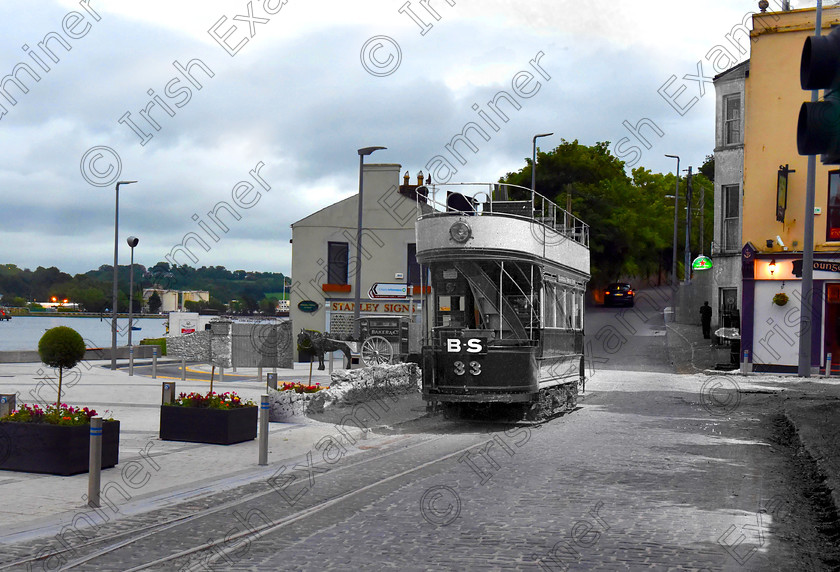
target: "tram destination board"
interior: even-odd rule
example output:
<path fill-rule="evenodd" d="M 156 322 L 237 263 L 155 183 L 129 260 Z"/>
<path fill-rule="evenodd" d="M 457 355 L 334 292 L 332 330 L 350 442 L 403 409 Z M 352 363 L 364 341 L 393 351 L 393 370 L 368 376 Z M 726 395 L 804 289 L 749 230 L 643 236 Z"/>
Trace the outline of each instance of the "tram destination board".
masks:
<path fill-rule="evenodd" d="M 445 337 L 444 341 L 446 352 L 450 353 L 480 355 L 487 355 L 487 340 L 479 337 L 472 338 L 454 337 Z"/>

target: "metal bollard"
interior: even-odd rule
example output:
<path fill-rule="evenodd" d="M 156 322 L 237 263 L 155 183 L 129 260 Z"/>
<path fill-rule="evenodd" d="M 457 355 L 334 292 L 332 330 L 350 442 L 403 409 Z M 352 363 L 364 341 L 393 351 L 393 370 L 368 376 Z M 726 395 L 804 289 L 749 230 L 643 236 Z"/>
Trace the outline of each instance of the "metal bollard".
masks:
<path fill-rule="evenodd" d="M 743 350 L 743 358 L 741 364 L 741 373 L 744 374 L 752 372 L 752 365 L 750 362 L 750 354 L 749 350 Z"/>
<path fill-rule="evenodd" d="M 825 376 L 826 377 L 830 377 L 831 375 L 832 357 L 832 352 L 831 354 L 830 352 L 826 354 Z"/>
<path fill-rule="evenodd" d="M 258 366 L 258 379 L 261 380 L 263 379 L 263 370 L 262 366 Z"/>
<path fill-rule="evenodd" d="M 259 428 L 259 465 L 263 466 L 268 464 L 268 438 L 269 416 L 270 405 L 268 395 L 262 395 L 260 405 Z"/>
<path fill-rule="evenodd" d="M 334 365 L 334 352 L 330 352 L 329 356 L 329 360 L 328 373 L 331 374 L 333 373 Z"/>
<path fill-rule="evenodd" d="M 162 382 L 162 404 L 172 404 L 175 400 L 175 382 Z"/>
<path fill-rule="evenodd" d="M 277 390 L 277 373 L 266 373 L 266 382 L 267 388 L 271 388 Z"/>
<path fill-rule="evenodd" d="M 184 381 L 186 380 L 186 365 L 185 358 L 181 357 L 181 380 Z"/>
<path fill-rule="evenodd" d="M 222 383 L 224 382 L 224 368 L 225 367 L 221 366 L 219 368 L 219 382 Z"/>
<path fill-rule="evenodd" d="M 129 376 L 133 376 L 134 374 L 134 350 L 133 346 L 129 346 Z"/>
<path fill-rule="evenodd" d="M 157 375 L 156 374 L 157 363 L 158 349 L 158 345 L 152 345 L 152 379 L 156 379 Z"/>
<path fill-rule="evenodd" d="M 93 508 L 100 508 L 101 459 L 102 447 L 102 417 L 92 417 L 90 420 L 90 438 L 89 461 L 88 505 Z"/>
<path fill-rule="evenodd" d="M 10 415 L 16 408 L 16 394 L 0 394 L 0 417 L 4 417 Z"/>

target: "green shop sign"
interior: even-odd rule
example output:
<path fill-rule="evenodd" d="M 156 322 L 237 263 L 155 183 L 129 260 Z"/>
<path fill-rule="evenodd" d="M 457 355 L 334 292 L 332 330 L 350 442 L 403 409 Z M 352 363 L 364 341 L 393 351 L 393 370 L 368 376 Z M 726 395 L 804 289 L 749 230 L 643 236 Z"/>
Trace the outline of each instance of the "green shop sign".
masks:
<path fill-rule="evenodd" d="M 703 255 L 699 255 L 692 263 L 692 270 L 707 270 L 712 268 L 713 264 L 711 259 Z"/>
<path fill-rule="evenodd" d="M 311 313 L 317 311 L 320 305 L 317 302 L 309 300 L 299 301 L 298 306 L 299 310 L 304 312 Z"/>

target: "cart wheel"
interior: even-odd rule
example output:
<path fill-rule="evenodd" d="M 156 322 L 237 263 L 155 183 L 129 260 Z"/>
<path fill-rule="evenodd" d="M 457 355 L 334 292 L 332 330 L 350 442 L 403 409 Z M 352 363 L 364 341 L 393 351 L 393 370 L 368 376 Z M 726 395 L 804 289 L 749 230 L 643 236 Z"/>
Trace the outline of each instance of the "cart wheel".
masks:
<path fill-rule="evenodd" d="M 369 336 L 363 343 L 361 349 L 361 357 L 366 365 L 378 365 L 391 362 L 393 355 L 393 350 L 390 342 L 382 336 Z"/>

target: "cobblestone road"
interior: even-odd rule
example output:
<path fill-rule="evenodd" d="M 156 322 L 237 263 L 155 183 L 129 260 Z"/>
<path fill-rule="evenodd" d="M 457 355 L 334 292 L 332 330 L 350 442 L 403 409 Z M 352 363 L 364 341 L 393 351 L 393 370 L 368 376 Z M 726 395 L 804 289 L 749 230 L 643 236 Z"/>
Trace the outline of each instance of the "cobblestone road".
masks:
<path fill-rule="evenodd" d="M 313 446 L 313 456 L 275 474 L 278 478 L 160 512 L 122 520 L 101 534 L 127 533 L 89 550 L 80 546 L 60 558 L 44 561 L 30 569 L 55 569 L 75 563 L 79 570 L 155 569 L 160 570 L 494 570 L 827 570 L 811 545 L 800 542 L 810 525 L 805 499 L 787 486 L 793 476 L 787 445 L 780 441 L 773 423 L 772 394 L 742 392 L 737 399 L 721 385 L 712 397 L 707 377 L 612 371 L 595 374 L 579 410 L 536 428 L 453 422 L 435 416 L 404 427 L 383 443 L 341 460 L 340 447 Z M 54 540 L 4 547 L 3 562 L 50 549 Z M 209 508 L 216 512 L 157 531 L 147 528 L 171 519 L 202 515 Z M 181 554 L 178 558 L 153 564 L 158 558 Z M 98 557 L 105 544 L 115 549 Z M 187 552 L 201 546 L 212 548 L 198 552 Z"/>

